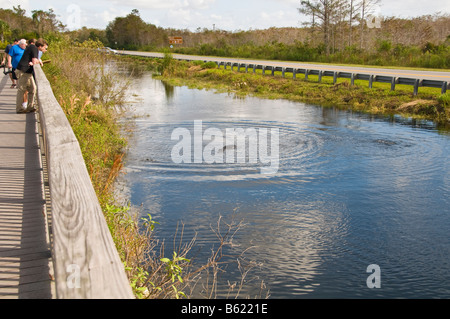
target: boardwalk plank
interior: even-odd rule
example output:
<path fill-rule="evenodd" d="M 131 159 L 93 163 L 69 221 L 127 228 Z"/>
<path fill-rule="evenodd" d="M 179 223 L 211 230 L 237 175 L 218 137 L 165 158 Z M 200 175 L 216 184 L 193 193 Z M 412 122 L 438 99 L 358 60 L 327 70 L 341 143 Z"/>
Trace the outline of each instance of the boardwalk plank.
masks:
<path fill-rule="evenodd" d="M 51 269 L 51 255 L 47 238 L 44 211 L 45 200 L 43 195 L 42 170 L 38 141 L 37 114 L 15 114 L 16 89 L 9 89 L 8 77 L 4 76 L 0 81 L 0 298 L 16 299 L 20 298 L 24 299 L 31 298 L 35 299 L 52 298 L 53 284 L 50 278 Z"/>

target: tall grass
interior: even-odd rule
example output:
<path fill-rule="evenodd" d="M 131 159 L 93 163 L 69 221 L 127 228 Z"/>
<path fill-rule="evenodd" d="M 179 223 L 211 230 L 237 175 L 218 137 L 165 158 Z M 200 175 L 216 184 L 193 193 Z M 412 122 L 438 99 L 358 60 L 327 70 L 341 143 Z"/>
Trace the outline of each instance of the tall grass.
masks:
<path fill-rule="evenodd" d="M 123 82 L 113 71 L 108 69 L 107 57 L 96 50 L 98 43 L 90 41 L 74 46 L 65 41 L 58 41 L 50 44 L 48 55 L 52 62 L 45 65 L 45 71 L 54 91 L 55 96 L 63 109 L 79 142 L 93 185 L 102 204 L 108 202 L 110 195 L 109 190 L 115 177 L 120 170 L 127 140 L 121 135 L 120 127 L 117 120 L 119 115 L 117 106 L 122 105 L 125 101 L 125 92 L 128 84 Z"/>

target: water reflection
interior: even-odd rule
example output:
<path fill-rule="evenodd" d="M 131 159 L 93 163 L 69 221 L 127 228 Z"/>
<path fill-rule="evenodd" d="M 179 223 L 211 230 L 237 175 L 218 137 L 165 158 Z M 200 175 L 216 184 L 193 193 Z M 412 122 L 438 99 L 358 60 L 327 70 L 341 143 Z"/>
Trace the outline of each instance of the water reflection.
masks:
<path fill-rule="evenodd" d="M 166 97 L 166 98 L 169 102 L 174 96 L 175 92 L 175 87 L 172 85 L 164 81 L 161 81 L 162 85 L 163 84 Z"/>
<path fill-rule="evenodd" d="M 123 181 L 133 205 L 144 206 L 162 226 L 158 235 L 169 240 L 180 221 L 185 222 L 185 237 L 197 234 L 199 251 L 196 256 L 199 261 L 209 256 L 210 244 L 216 239 L 209 226 L 216 223 L 219 216 L 232 217 L 244 221 L 247 225 L 236 237 L 237 249 L 253 248 L 248 251 L 249 257 L 264 264 L 258 275 L 268 284 L 273 298 L 317 297 L 322 298 L 427 297 L 450 297 L 448 266 L 450 242 L 449 185 L 450 138 L 444 134 L 437 134 L 436 127 L 428 122 L 419 123 L 396 117 L 387 118 L 358 114 L 285 101 L 261 100 L 252 98 L 234 99 L 225 94 L 179 87 L 171 87 L 144 74 L 133 87 L 131 94 L 139 95 L 141 101 L 134 106 L 136 131 L 131 141 Z M 171 140 L 171 133 L 178 127 L 191 129 L 195 120 L 203 120 L 205 130 L 210 126 L 221 130 L 231 127 L 278 128 L 280 133 L 280 166 L 277 174 L 263 176 L 254 166 L 235 164 L 173 164 L 171 151 L 176 141 Z M 374 263 L 382 267 L 383 289 L 373 290 L 366 287 L 367 266 Z M 237 271 L 230 270 L 224 280 L 232 280 Z M 249 286 L 246 292 L 250 293 L 257 288 Z"/>

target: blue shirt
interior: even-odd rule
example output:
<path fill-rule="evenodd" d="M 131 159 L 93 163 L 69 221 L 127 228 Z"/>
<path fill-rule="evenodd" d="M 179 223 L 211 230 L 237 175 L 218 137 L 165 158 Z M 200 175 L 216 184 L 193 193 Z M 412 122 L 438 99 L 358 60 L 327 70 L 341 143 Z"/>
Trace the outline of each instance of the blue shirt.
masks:
<path fill-rule="evenodd" d="M 15 45 L 10 49 L 8 54 L 12 57 L 12 66 L 15 70 L 16 69 L 18 64 L 22 57 L 25 50 L 23 49 L 18 45 Z"/>

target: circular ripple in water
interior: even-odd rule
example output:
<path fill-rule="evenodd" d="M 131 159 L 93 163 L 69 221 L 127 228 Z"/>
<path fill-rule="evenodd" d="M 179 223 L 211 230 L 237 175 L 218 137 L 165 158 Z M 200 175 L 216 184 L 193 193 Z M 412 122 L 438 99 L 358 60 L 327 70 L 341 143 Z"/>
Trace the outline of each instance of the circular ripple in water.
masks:
<path fill-rule="evenodd" d="M 323 133 L 319 130 L 303 127 L 296 123 L 292 124 L 287 123 L 242 121 L 233 123 L 223 122 L 202 122 L 200 126 L 195 126 L 193 122 L 168 124 L 160 124 L 148 123 L 137 137 L 141 147 L 134 163 L 128 169 L 134 171 L 152 171 L 152 177 L 162 179 L 186 179 L 198 181 L 231 181 L 251 179 L 264 179 L 276 177 L 280 180 L 294 176 L 304 176 L 306 180 L 314 171 L 314 167 L 322 165 L 321 155 L 323 144 Z M 202 155 L 201 161 L 195 151 L 194 140 L 202 140 Z M 177 163 L 178 159 L 174 158 L 173 153 L 181 158 L 186 150 L 191 153 L 188 160 L 185 156 L 185 162 Z M 228 132 L 234 133 L 237 138 L 231 144 L 227 137 Z M 208 137 L 203 134 L 212 130 L 220 134 Z M 216 160 L 212 163 L 206 159 L 209 155 Z M 245 146 L 237 141 L 245 141 Z M 191 149 L 184 147 L 189 144 Z M 182 137 L 176 133 L 183 133 Z"/>

